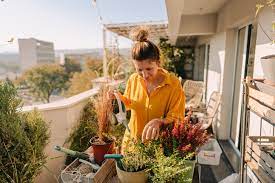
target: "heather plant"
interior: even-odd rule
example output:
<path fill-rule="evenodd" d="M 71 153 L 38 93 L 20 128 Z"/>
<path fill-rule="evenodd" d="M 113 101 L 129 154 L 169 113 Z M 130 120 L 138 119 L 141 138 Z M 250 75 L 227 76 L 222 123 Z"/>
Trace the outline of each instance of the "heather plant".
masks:
<path fill-rule="evenodd" d="M 27 182 L 34 182 L 34 180 L 46 162 L 46 157 L 44 153 L 44 149 L 48 141 L 49 135 L 49 128 L 48 126 L 37 111 L 26 113 L 21 113 L 21 100 L 18 98 L 16 88 L 10 83 L 0 83 L 0 153 L 0 183 L 12 182 L 16 183 Z"/>
<path fill-rule="evenodd" d="M 202 130 L 201 127 L 202 123 L 192 124 L 191 121 L 191 117 L 192 113 L 189 113 L 187 117 L 182 121 L 176 122 L 175 123 L 170 125 L 161 132 L 161 137 L 160 139 L 162 144 L 164 148 L 164 152 L 166 155 L 170 155 L 176 151 L 184 158 L 185 157 L 194 157 L 197 149 L 208 141 L 209 137 L 206 130 Z"/>

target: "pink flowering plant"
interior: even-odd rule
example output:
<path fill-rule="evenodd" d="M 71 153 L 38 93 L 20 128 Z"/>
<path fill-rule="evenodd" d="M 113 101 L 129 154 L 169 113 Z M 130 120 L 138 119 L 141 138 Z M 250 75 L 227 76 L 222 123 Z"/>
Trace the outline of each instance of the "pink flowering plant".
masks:
<path fill-rule="evenodd" d="M 192 112 L 189 112 L 188 114 L 183 121 L 176 122 L 170 125 L 163 129 L 160 136 L 160 140 L 164 150 L 164 155 L 169 156 L 174 153 L 179 153 L 180 156 L 184 158 L 189 157 L 191 160 L 196 154 L 197 149 L 203 145 L 208 141 L 209 137 L 206 130 L 202 130 L 201 128 L 202 124 L 200 123 L 192 124 L 191 120 L 191 116 Z"/>

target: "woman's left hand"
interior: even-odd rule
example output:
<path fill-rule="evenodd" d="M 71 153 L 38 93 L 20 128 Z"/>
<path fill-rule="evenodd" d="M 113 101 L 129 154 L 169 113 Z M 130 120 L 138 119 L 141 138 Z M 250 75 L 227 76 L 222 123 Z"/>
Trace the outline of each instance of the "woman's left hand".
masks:
<path fill-rule="evenodd" d="M 157 118 L 152 120 L 147 124 L 146 125 L 143 130 L 142 137 L 142 142 L 145 142 L 147 140 L 151 140 L 158 139 L 159 135 L 160 128 L 163 122 L 163 120 L 161 119 L 157 119 Z"/>

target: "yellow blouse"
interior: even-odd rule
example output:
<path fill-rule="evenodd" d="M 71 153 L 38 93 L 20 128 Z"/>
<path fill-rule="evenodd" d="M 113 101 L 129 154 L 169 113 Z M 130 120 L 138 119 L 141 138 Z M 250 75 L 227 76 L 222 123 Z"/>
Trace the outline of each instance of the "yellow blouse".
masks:
<path fill-rule="evenodd" d="M 184 116 L 185 102 L 185 97 L 184 92 L 181 86 L 180 82 L 176 76 L 161 68 L 158 72 L 162 72 L 164 76 L 164 81 L 150 93 L 150 96 L 148 96 L 146 88 L 145 83 L 142 77 L 136 73 L 132 74 L 127 82 L 127 83 L 124 95 L 119 96 L 124 103 L 127 109 L 131 109 L 131 116 L 129 124 L 130 132 L 130 138 L 140 138 L 143 130 L 146 124 L 151 120 L 157 118 L 163 118 L 170 122 L 177 120 L 183 120 Z M 124 137 L 124 143 L 128 135 L 129 137 L 129 132 L 126 130 Z"/>

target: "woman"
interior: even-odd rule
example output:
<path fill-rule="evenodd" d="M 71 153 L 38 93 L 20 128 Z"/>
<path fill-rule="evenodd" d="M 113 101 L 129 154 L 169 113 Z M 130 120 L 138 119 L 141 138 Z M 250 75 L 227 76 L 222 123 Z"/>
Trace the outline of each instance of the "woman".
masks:
<path fill-rule="evenodd" d="M 185 97 L 180 82 L 177 77 L 160 67 L 160 53 L 158 47 L 153 43 L 147 39 L 148 35 L 148 30 L 140 28 L 132 31 L 132 37 L 134 41 L 132 49 L 132 57 L 134 65 L 136 69 L 136 73 L 132 74 L 127 82 L 126 89 L 124 95 L 118 94 L 128 110 L 129 108 L 131 111 L 131 116 L 129 124 L 130 133 L 126 130 L 123 141 L 126 142 L 129 137 L 134 138 L 142 138 L 143 142 L 147 140 L 157 139 L 159 134 L 160 128 L 163 124 L 167 124 L 179 120 L 184 120 Z"/>

